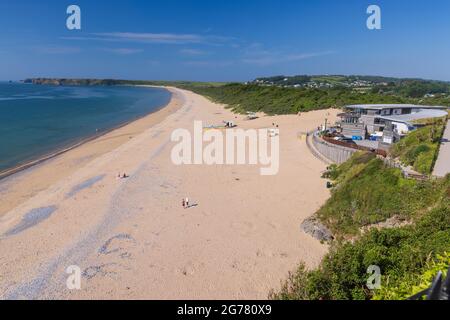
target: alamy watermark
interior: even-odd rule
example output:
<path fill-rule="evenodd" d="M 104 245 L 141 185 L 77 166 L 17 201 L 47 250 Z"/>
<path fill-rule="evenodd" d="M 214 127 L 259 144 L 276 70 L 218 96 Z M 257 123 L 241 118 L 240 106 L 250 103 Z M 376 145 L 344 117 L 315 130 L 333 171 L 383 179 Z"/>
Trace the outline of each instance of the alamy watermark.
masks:
<path fill-rule="evenodd" d="M 66 285 L 69 290 L 80 290 L 81 288 L 81 275 L 82 277 L 81 269 L 79 266 L 73 265 L 68 267 L 67 268 L 65 273 L 69 275 L 66 281 Z"/>
<path fill-rule="evenodd" d="M 366 12 L 369 16 L 366 21 L 366 25 L 369 30 L 382 30 L 381 17 L 381 10 L 380 6 L 372 4 L 367 8 Z M 80 6 L 76 5 L 68 5 L 66 12 L 69 16 L 66 21 L 66 25 L 67 29 L 72 30 L 81 30 L 81 10 Z"/>
<path fill-rule="evenodd" d="M 204 164 L 209 165 L 261 165 L 260 174 L 265 176 L 268 175 L 276 175 L 279 170 L 279 129 L 250 129 L 246 130 L 231 128 L 224 130 L 214 129 L 216 128 L 203 127 L 202 121 L 194 121 L 194 136 L 188 129 L 178 129 L 174 130 L 171 136 L 171 142 L 178 142 L 173 148 L 171 154 L 172 162 L 176 165 L 200 165 Z"/>
<path fill-rule="evenodd" d="M 381 20 L 381 8 L 377 5 L 370 5 L 367 9 L 367 14 L 369 14 L 370 15 L 367 20 L 366 24 L 368 29 L 371 30 L 380 30 L 382 29 Z"/>
<path fill-rule="evenodd" d="M 81 30 L 81 10 L 79 6 L 77 5 L 71 5 L 67 8 L 66 12 L 69 16 L 66 21 L 66 25 L 67 29 L 72 30 Z"/>
<path fill-rule="evenodd" d="M 366 284 L 368 289 L 373 290 L 377 290 L 381 289 L 381 268 L 376 265 L 372 265 L 368 267 L 367 272 L 370 275 L 368 279 Z"/>
<path fill-rule="evenodd" d="M 381 10 L 380 6 L 374 4 L 367 7 L 366 13 L 371 16 L 367 17 L 366 25 L 369 30 L 382 30 L 381 17 Z M 69 16 L 66 21 L 66 25 L 69 30 L 81 30 L 81 8 L 77 5 L 71 5 L 67 7 L 66 12 Z"/>

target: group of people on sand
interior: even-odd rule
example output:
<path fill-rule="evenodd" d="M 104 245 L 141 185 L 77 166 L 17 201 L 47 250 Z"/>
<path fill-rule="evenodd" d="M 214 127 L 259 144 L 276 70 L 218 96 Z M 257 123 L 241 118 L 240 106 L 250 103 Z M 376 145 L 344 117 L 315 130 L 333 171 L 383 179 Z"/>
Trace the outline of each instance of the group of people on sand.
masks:
<path fill-rule="evenodd" d="M 186 209 L 190 207 L 189 202 L 189 198 L 185 197 L 187 198 L 183 198 L 182 201 L 182 205 L 184 209 Z"/>
<path fill-rule="evenodd" d="M 119 174 L 118 172 L 117 179 L 125 179 L 130 177 L 125 173 L 123 173 L 123 176 L 120 172 Z"/>

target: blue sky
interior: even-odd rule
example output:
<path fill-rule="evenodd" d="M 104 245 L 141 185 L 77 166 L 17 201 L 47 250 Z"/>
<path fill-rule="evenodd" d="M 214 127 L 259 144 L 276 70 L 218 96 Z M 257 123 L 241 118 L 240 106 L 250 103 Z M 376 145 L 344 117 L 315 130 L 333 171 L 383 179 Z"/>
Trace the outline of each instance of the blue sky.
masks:
<path fill-rule="evenodd" d="M 450 80 L 450 0 L 389 0 L 385 1 L 345 0 L 271 0 L 160 0 L 156 1 L 54 0 L 1 0 L 0 8 L 0 80 L 17 80 L 29 77 L 81 77 L 166 80 L 245 81 L 261 76 L 305 74 L 352 74 L 379 75 Z M 380 5 L 382 12 L 382 30 L 371 31 L 366 28 L 366 8 L 372 4 Z M 70 31 L 66 27 L 66 8 L 72 4 L 80 5 L 82 15 L 82 29 Z"/>

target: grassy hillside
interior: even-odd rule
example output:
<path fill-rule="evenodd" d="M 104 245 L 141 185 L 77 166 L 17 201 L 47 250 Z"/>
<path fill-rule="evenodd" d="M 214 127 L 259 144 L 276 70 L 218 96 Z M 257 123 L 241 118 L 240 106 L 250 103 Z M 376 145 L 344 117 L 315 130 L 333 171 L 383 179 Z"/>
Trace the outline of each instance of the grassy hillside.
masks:
<path fill-rule="evenodd" d="M 428 126 L 412 132 L 398 143 L 394 145 L 391 151 L 392 156 L 397 157 L 406 165 L 410 165 L 417 171 L 424 174 L 431 174 L 439 151 L 440 143 L 446 123 L 446 119 L 440 119 L 431 122 Z"/>
<path fill-rule="evenodd" d="M 404 179 L 398 169 L 386 168 L 381 161 L 368 154 L 360 153 L 344 164 L 332 170 L 331 175 L 337 185 L 334 189 L 331 197 L 317 214 L 329 228 L 334 231 L 337 239 L 317 270 L 307 271 L 303 265 L 290 275 L 280 291 L 270 296 L 275 299 L 370 299 L 375 296 L 384 299 L 400 297 L 399 287 L 407 289 L 405 295 L 413 295 L 420 283 L 422 274 L 429 264 L 450 249 L 450 177 L 435 181 L 421 182 Z M 361 227 L 384 220 L 395 215 L 408 219 L 412 223 L 406 226 L 387 229 L 373 228 L 363 234 L 359 232 Z M 368 277 L 367 269 L 371 264 L 381 267 L 383 292 L 370 291 L 366 285 Z M 345 241 L 351 236 L 353 241 Z"/>
<path fill-rule="evenodd" d="M 227 84 L 229 85 L 210 87 L 212 86 L 198 86 L 194 87 L 188 86 L 183 87 L 210 98 L 211 100 L 228 105 L 235 111 L 240 113 L 248 111 L 255 112 L 261 111 L 271 115 L 276 114 L 289 114 L 333 107 L 341 107 L 347 104 L 370 103 L 406 103 L 412 101 L 400 97 L 368 93 L 359 93 L 346 88 L 312 89 L 282 88 L 274 86 L 247 85 L 241 84 Z"/>
<path fill-rule="evenodd" d="M 280 291 L 271 295 L 272 299 L 370 299 L 377 295 L 376 291 L 369 290 L 366 285 L 368 277 L 367 270 L 369 266 L 376 265 L 380 267 L 382 274 L 382 289 L 385 285 L 386 294 L 379 292 L 379 298 L 388 299 L 394 299 L 398 297 L 387 294 L 389 288 L 395 288 L 401 286 L 412 288 L 404 295 L 411 296 L 418 292 L 412 289 L 420 283 L 420 277 L 423 273 L 423 269 L 432 261 L 436 260 L 449 249 L 450 237 L 450 208 L 447 201 L 420 219 L 415 226 L 392 229 L 374 230 L 368 233 L 354 243 L 344 243 L 334 246 L 324 259 L 317 270 L 307 271 L 303 265 L 299 267 L 297 271 L 291 274 Z"/>
<path fill-rule="evenodd" d="M 337 186 L 332 191 L 332 195 L 328 202 L 317 212 L 318 217 L 333 231 L 335 235 L 343 237 L 357 235 L 360 228 L 383 221 L 394 216 L 402 220 L 409 220 L 421 215 L 441 199 L 445 190 L 442 181 L 418 181 L 404 178 L 400 170 L 386 167 L 382 161 L 369 154 L 361 154 L 356 156 L 331 172 Z"/>
<path fill-rule="evenodd" d="M 448 97 L 450 93 L 450 82 L 419 79 L 398 78 L 375 76 L 368 76 L 354 75 L 350 76 L 336 75 L 299 75 L 297 76 L 279 76 L 255 79 L 255 83 L 261 83 L 279 86 L 298 86 L 321 87 L 337 87 L 368 88 L 374 93 L 390 94 L 413 98 L 421 98 L 427 95 L 437 95 L 437 98 Z"/>

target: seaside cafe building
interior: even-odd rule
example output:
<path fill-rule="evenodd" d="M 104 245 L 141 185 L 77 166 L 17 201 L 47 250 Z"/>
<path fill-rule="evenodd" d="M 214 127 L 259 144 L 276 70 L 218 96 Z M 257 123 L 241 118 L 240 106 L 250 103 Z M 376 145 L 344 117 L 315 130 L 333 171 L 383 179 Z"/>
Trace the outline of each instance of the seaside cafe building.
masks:
<path fill-rule="evenodd" d="M 378 141 L 382 144 L 389 145 L 396 142 L 413 130 L 418 127 L 413 122 L 424 119 L 447 117 L 447 111 L 448 107 L 436 106 L 403 105 L 397 104 L 368 104 L 366 105 L 349 105 L 344 108 L 345 112 L 339 115 L 341 119 L 338 123 L 345 137 L 355 139 L 369 139 L 374 141 Z"/>

